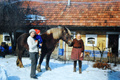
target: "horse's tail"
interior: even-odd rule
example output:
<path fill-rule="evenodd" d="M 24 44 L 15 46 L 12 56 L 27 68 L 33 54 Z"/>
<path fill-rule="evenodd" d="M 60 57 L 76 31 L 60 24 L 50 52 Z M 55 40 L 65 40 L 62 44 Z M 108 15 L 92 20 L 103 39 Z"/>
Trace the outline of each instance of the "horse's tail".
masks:
<path fill-rule="evenodd" d="M 15 54 L 16 55 L 18 56 L 19 52 L 19 42 L 21 41 L 20 38 L 21 40 L 21 35 L 17 38 L 16 43 Z"/>
<path fill-rule="evenodd" d="M 15 53 L 13 54 L 18 55 L 17 52 L 18 54 L 18 42 L 16 41 Z"/>

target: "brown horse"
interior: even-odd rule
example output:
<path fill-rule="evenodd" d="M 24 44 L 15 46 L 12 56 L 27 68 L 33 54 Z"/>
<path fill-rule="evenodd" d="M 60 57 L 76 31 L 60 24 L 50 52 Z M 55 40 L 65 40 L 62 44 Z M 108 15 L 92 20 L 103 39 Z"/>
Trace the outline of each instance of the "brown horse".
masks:
<path fill-rule="evenodd" d="M 52 28 L 48 30 L 44 33 L 41 35 L 42 39 L 43 39 L 43 43 L 41 52 L 41 56 L 39 62 L 39 66 L 38 64 L 37 69 L 40 73 L 41 69 L 41 64 L 46 54 L 46 70 L 51 70 L 49 66 L 49 62 L 51 54 L 55 48 L 56 45 L 59 40 L 61 39 L 67 43 L 69 45 L 70 45 L 72 41 L 71 38 L 71 33 L 69 29 L 65 27 L 59 27 L 55 28 Z M 29 34 L 25 33 L 21 35 L 17 40 L 18 57 L 16 62 L 17 66 L 22 67 L 23 67 L 22 60 L 22 54 L 25 50 L 29 50 L 27 42 L 27 37 L 28 39 Z"/>

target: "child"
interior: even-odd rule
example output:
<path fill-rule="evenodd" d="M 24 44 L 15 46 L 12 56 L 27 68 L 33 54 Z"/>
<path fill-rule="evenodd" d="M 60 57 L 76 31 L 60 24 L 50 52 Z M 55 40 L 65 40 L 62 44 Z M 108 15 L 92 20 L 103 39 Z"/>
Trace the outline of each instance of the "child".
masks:
<path fill-rule="evenodd" d="M 41 49 L 43 40 L 42 39 L 40 35 L 40 30 L 36 29 L 34 29 L 36 33 L 35 37 L 34 38 L 35 40 L 39 40 L 38 41 L 39 46 L 38 44 L 39 47 L 39 56 L 41 53 Z"/>

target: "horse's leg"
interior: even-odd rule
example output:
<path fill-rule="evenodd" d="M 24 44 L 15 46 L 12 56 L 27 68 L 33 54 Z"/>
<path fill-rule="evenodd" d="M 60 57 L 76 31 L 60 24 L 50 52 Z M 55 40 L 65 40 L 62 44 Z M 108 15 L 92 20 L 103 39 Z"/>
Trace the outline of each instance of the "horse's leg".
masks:
<path fill-rule="evenodd" d="M 41 70 L 41 64 L 46 54 L 42 53 L 40 57 L 39 63 L 37 67 L 37 71 L 39 72 L 43 72 Z"/>
<path fill-rule="evenodd" d="M 50 52 L 48 55 L 47 53 L 46 60 L 46 70 L 51 70 L 51 68 L 49 66 L 49 62 L 51 54 Z"/>
<path fill-rule="evenodd" d="M 23 53 L 22 49 L 20 52 L 19 50 L 17 61 L 16 62 L 17 66 L 20 66 L 18 67 L 23 68 L 24 67 L 22 63 L 22 51 Z"/>
<path fill-rule="evenodd" d="M 19 66 L 19 59 L 18 59 L 20 52 L 19 54 L 19 50 L 17 56 L 18 56 L 16 61 L 16 65 Z"/>
<path fill-rule="evenodd" d="M 18 67 L 19 63 L 18 57 L 17 56 L 16 66 L 17 65 Z"/>

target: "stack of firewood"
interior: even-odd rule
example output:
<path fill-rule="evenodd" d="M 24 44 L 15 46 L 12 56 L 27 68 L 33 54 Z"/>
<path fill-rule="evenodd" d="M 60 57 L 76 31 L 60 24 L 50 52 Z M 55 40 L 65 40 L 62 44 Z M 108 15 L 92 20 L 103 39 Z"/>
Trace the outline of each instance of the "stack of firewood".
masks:
<path fill-rule="evenodd" d="M 100 62 L 96 61 L 94 65 L 93 63 L 93 67 L 96 68 L 109 69 L 111 69 L 111 65 L 106 63 L 107 62 Z"/>

